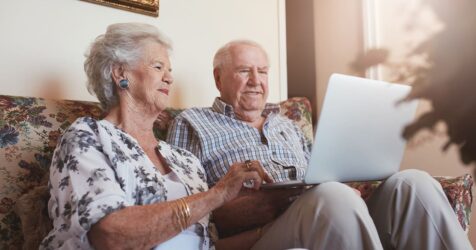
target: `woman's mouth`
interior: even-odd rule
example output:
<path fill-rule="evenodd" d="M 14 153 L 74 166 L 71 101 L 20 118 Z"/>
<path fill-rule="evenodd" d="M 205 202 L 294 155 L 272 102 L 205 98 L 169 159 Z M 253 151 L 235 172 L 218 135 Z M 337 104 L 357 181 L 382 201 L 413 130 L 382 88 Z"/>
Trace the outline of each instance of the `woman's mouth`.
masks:
<path fill-rule="evenodd" d="M 169 90 L 167 89 L 159 89 L 159 92 L 161 92 L 167 95 L 169 94 Z"/>

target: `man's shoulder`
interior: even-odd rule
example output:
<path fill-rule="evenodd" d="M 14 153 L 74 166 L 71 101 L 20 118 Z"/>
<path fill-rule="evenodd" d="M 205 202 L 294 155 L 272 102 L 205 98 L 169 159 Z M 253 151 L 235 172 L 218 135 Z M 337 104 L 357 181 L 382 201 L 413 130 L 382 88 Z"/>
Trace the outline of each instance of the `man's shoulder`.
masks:
<path fill-rule="evenodd" d="M 209 115 L 214 113 L 214 112 L 211 107 L 192 107 L 194 108 L 190 108 L 186 109 L 179 114 L 177 115 L 176 119 L 181 119 L 192 120 Z"/>
<path fill-rule="evenodd" d="M 276 113 L 270 113 L 268 116 L 270 120 L 276 121 L 280 123 L 294 124 L 295 122 L 287 116 L 279 112 L 274 112 Z"/>

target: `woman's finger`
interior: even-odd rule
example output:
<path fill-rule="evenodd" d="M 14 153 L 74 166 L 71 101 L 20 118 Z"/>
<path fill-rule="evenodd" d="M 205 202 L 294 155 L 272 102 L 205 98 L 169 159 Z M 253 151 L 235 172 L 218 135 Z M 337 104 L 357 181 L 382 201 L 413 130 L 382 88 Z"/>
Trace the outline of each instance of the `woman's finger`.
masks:
<path fill-rule="evenodd" d="M 254 160 L 256 161 L 251 161 L 252 165 L 251 164 L 253 170 L 257 171 L 262 179 L 263 180 L 267 183 L 271 183 L 273 182 L 272 178 L 268 175 L 262 166 L 260 162 L 261 161 Z"/>
<path fill-rule="evenodd" d="M 253 189 L 258 190 L 261 185 L 262 181 L 262 179 L 257 171 L 251 171 L 243 173 L 244 180 L 243 181 L 245 187 Z M 245 184 L 246 183 L 248 184 Z"/>

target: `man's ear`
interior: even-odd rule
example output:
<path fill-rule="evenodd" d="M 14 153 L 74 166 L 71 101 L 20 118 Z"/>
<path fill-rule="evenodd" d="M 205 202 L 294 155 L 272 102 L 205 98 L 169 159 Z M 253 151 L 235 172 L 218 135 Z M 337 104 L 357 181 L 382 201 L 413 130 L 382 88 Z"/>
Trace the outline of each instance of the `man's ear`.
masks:
<path fill-rule="evenodd" d="M 220 73 L 221 73 L 219 69 L 218 68 L 214 68 L 213 72 L 215 83 L 217 88 L 221 93 L 221 85 L 222 83 L 220 77 Z"/>
<path fill-rule="evenodd" d="M 112 67 L 111 73 L 112 75 L 113 81 L 117 84 L 120 80 L 125 79 L 124 73 L 124 69 L 123 65 L 118 64 L 114 64 Z"/>

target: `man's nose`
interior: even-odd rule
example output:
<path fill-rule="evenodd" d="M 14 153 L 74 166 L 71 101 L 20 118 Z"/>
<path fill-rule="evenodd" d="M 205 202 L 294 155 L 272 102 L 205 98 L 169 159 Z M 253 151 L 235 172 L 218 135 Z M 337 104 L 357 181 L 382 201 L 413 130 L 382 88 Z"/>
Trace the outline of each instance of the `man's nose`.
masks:
<path fill-rule="evenodd" d="M 255 69 L 256 70 L 252 70 L 250 73 L 248 84 L 254 85 L 258 85 L 260 82 L 259 78 L 259 74 L 257 70 Z"/>

